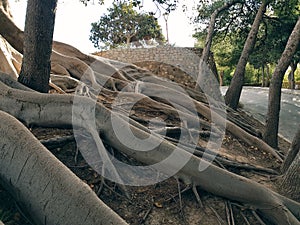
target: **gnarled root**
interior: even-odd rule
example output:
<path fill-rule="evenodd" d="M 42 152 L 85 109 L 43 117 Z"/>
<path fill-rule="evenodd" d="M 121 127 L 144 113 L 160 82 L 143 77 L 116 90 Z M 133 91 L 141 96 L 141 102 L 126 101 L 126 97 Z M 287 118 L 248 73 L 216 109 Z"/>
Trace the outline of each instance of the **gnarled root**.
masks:
<path fill-rule="evenodd" d="M 113 119 L 119 128 L 130 127 L 130 130 L 139 138 L 143 140 L 149 137 L 150 132 L 131 125 L 119 116 L 102 105 L 84 97 L 77 96 L 78 100 L 74 100 L 74 96 L 41 94 L 12 89 L 1 83 L 0 92 L 1 100 L 0 109 L 5 111 L 28 124 L 36 124 L 42 126 L 68 126 L 82 127 L 89 130 L 92 123 L 88 122 L 93 120 L 90 116 L 94 114 L 96 122 L 96 127 L 105 141 L 118 150 L 148 165 L 152 165 L 172 156 L 170 160 L 165 161 L 162 165 L 158 166 L 155 170 L 166 175 L 174 175 L 185 183 L 196 185 L 207 191 L 226 198 L 241 202 L 254 208 L 275 224 L 300 224 L 300 204 L 282 196 L 255 182 L 212 165 L 186 151 L 182 150 L 169 142 L 161 139 L 155 135 L 151 136 L 151 143 L 145 142 L 146 144 L 160 143 L 153 148 L 151 152 L 145 151 L 136 151 L 128 146 L 118 139 L 111 122 Z M 128 138 L 131 143 L 138 145 L 140 143 L 134 143 L 135 140 L 124 131 L 125 138 Z M 180 167 L 178 163 L 186 158 L 186 163 Z M 130 175 L 127 179 L 141 179 Z M 199 167 L 205 169 L 199 171 Z M 127 175 L 122 173 L 123 178 Z M 118 171 L 119 174 L 125 171 Z M 176 174 L 172 174 L 175 170 Z"/>
<path fill-rule="evenodd" d="M 22 124 L 13 117 L 4 112 L 0 111 L 0 117 L 2 122 L 0 132 L 1 137 L 0 144 L 0 181 L 13 195 L 29 213 L 37 224 L 59 224 L 63 225 L 78 224 L 128 224 L 101 201 L 93 191 L 67 168 L 46 149 Z"/>

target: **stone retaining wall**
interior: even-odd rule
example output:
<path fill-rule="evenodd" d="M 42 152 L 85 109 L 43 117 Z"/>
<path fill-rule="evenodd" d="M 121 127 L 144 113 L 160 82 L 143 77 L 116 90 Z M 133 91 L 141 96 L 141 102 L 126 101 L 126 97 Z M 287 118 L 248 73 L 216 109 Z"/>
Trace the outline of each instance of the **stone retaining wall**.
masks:
<path fill-rule="evenodd" d="M 151 61 L 160 62 L 172 65 L 180 69 L 190 75 L 196 78 L 198 74 L 198 70 L 199 62 L 202 51 L 202 49 L 198 48 L 175 47 L 169 46 L 157 46 L 159 47 L 147 48 L 123 49 L 114 49 L 107 51 L 103 51 L 96 54 L 98 55 L 107 58 L 120 61 L 122 62 L 133 63 L 133 64 L 138 63 L 145 61 Z M 213 57 L 210 57 L 210 66 L 215 76 L 218 77 L 216 67 L 214 62 Z"/>

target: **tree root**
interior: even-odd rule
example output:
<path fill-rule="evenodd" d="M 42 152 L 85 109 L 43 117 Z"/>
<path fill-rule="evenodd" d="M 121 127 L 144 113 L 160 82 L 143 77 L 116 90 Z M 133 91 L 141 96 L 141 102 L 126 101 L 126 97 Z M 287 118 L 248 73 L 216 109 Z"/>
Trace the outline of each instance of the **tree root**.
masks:
<path fill-rule="evenodd" d="M 0 74 L 0 109 L 23 121 L 27 126 L 34 125 L 49 127 L 60 127 L 73 126 L 75 130 L 84 128 L 87 132 L 87 137 L 93 140 L 89 147 L 101 146 L 101 139 L 116 149 L 140 162 L 150 166 L 151 172 L 155 173 L 151 179 L 155 180 L 156 174 L 161 174 L 161 178 L 175 176 L 184 183 L 194 187 L 198 186 L 214 194 L 243 203 L 250 206 L 275 224 L 300 224 L 300 204 L 282 196 L 253 181 L 229 172 L 205 161 L 194 155 L 182 145 L 176 145 L 164 139 L 159 135 L 137 122 L 120 113 L 108 109 L 105 105 L 111 106 L 120 92 L 126 92 L 127 96 L 146 98 L 157 111 L 162 110 L 175 115 L 175 111 L 184 115 L 184 123 L 194 124 L 199 123 L 197 116 L 201 115 L 217 124 L 202 123 L 218 135 L 224 124 L 229 132 L 249 145 L 259 147 L 262 151 L 269 152 L 279 161 L 283 161 L 275 150 L 259 139 L 233 123 L 226 120 L 226 114 L 219 115 L 220 111 L 227 110 L 223 105 L 212 101 L 193 89 L 178 89 L 178 85 L 170 82 L 164 82 L 146 71 L 134 66 L 93 56 L 83 54 L 74 47 L 58 42 L 53 42 L 53 52 L 51 58 L 53 74 L 64 75 L 66 78 L 52 76 L 52 82 L 68 94 L 76 85 L 76 81 L 82 87 L 76 89 L 82 95 L 91 96 L 102 103 L 97 103 L 85 97 L 66 95 L 55 95 L 40 94 L 28 89 Z M 8 11 L 5 7 L 0 6 L 0 33 L 18 52 L 22 53 L 24 33 L 15 26 Z M 104 162 L 104 173 L 108 173 L 107 168 L 112 168 L 114 177 L 118 177 L 116 181 L 121 183 L 127 180 L 133 182 L 144 181 L 145 177 L 136 175 L 131 171 L 119 171 Z M 14 145 L 16 140 L 20 141 L 14 132 L 10 131 L 9 135 L 5 134 L 1 141 L 11 138 L 7 142 L 13 149 L 22 151 L 15 155 L 16 157 L 23 152 L 23 144 Z M 20 62 L 20 55 L 16 54 L 11 51 L 11 55 L 17 55 L 7 60 L 8 72 L 15 76 Z M 44 151 L 43 147 L 35 142 L 26 142 L 28 147 L 25 151 L 32 149 L 38 152 Z M 64 202 L 68 204 L 73 201 L 90 201 L 79 196 L 71 198 L 67 195 L 68 199 Z M 116 135 L 112 121 L 115 121 L 126 142 Z M 93 164 L 102 159 L 99 152 L 95 152 Z M 192 97 L 192 104 L 188 105 L 183 99 Z M 31 160 L 35 157 L 36 152 L 30 152 L 34 157 L 27 157 L 23 162 Z M 47 174 L 37 175 L 43 181 L 47 178 Z M 164 99 L 158 97 L 162 95 L 170 97 L 169 102 Z M 154 146 L 150 151 L 137 151 L 134 149 L 142 150 Z M 196 115 L 190 110 L 193 104 L 196 109 Z M 249 126 L 241 122 L 240 125 L 249 130 Z M 70 176 L 66 173 L 63 179 L 57 178 L 63 181 Z M 75 222 L 70 222 L 67 224 L 77 224 L 83 217 Z M 78 212 L 70 209 L 66 213 Z M 141 145 L 136 139 L 144 140 Z M 89 146 L 80 146 L 85 150 Z M 176 102 L 177 109 L 171 102 Z M 44 218 L 36 217 L 43 222 Z M 26 174 L 22 170 L 21 177 Z M 213 103 L 209 108 L 207 103 Z M 47 208 L 37 207 L 40 210 Z M 20 190 L 27 189 L 22 186 Z M 87 224 L 100 224 L 91 222 Z M 52 165 L 51 169 L 58 166 Z M 27 130 L 18 124 L 23 130 Z M 111 160 L 106 156 L 105 160 Z M 56 175 L 50 178 L 56 179 Z M 26 181 L 31 180 L 30 176 Z M 19 183 L 15 185 L 23 185 Z"/>
<path fill-rule="evenodd" d="M 224 118 L 209 108 L 201 102 L 194 100 L 192 101 L 195 106 L 198 113 L 202 115 L 206 118 L 210 120 L 212 119 L 217 120 L 217 125 L 222 126 L 226 123 L 226 129 L 235 136 L 251 146 L 258 146 L 261 150 L 271 154 L 278 160 L 281 162 L 283 161 L 279 154 L 271 147 L 262 140 L 250 134 L 240 127 L 229 121 Z M 140 80 L 136 85 L 138 85 L 138 88 L 135 87 L 135 93 L 139 93 L 145 96 L 168 96 L 168 100 L 171 102 L 175 102 L 182 107 L 188 109 L 183 113 L 188 113 L 191 108 L 186 101 L 186 99 L 190 98 L 181 91 L 178 91 L 178 86 L 170 84 L 165 86 L 160 85 L 152 83 L 145 82 Z M 147 75 L 148 80 L 149 79 L 150 75 Z M 217 105 L 214 102 L 212 106 Z M 166 82 L 161 81 L 164 85 Z M 157 82 L 153 77 L 152 81 L 154 80 Z M 191 115 L 194 113 L 190 111 Z M 175 89 L 171 89 L 172 86 Z M 117 83 L 116 79 L 114 82 Z M 161 100 L 155 99 L 157 101 Z M 242 126 L 246 126 L 245 124 Z"/>
<path fill-rule="evenodd" d="M 214 194 L 250 205 L 261 213 L 271 221 L 276 224 L 300 224 L 300 204 L 284 197 L 276 193 L 257 183 L 245 178 L 221 169 L 202 160 L 183 150 L 175 150 L 175 146 L 167 141 L 162 140 L 155 136 L 152 136 L 151 142 L 161 143 L 150 152 L 138 152 L 127 146 L 119 140 L 114 131 L 111 122 L 112 118 L 121 127 L 129 126 L 132 132 L 141 139 L 148 138 L 150 133 L 129 124 L 117 115 L 100 104 L 94 102 L 84 97 L 77 96 L 77 101 L 74 101 L 74 96 L 60 95 L 52 95 L 35 93 L 12 89 L 1 83 L 0 92 L 1 100 L 0 105 L 0 109 L 5 111 L 29 125 L 34 124 L 41 126 L 69 126 L 82 127 L 88 130 L 90 129 L 86 122 L 90 120 L 91 113 L 95 115 L 97 128 L 101 132 L 101 137 L 113 147 L 143 163 L 150 165 L 157 163 L 171 155 L 174 157 L 171 161 L 165 161 L 164 165 L 155 169 L 168 175 L 172 175 L 172 171 L 179 171 L 175 175 L 184 183 L 198 186 L 205 190 Z M 174 163 L 182 161 L 182 159 L 188 159 L 182 168 Z M 199 166 L 204 166 L 206 170 L 199 170 Z M 81 114 L 71 114 L 72 110 Z M 126 137 L 133 142 L 132 137 Z M 134 179 L 143 179 L 137 177 Z"/>
<path fill-rule="evenodd" d="M 32 219 L 38 224 L 100 224 L 126 224 L 121 218 L 103 203 L 87 185 L 78 178 L 59 161 L 45 148 L 38 141 L 22 124 L 13 117 L 5 113 L 0 111 L 0 116 L 2 123 L 0 131 L 1 135 L 0 148 L 0 165 L 1 163 L 0 174 L 1 182 L 13 195 L 32 216 Z"/>
<path fill-rule="evenodd" d="M 75 141 L 75 137 L 72 135 L 67 135 L 69 136 L 65 136 L 52 138 L 45 140 L 40 140 L 41 143 L 48 149 L 52 149 L 66 145 L 67 143 Z"/>

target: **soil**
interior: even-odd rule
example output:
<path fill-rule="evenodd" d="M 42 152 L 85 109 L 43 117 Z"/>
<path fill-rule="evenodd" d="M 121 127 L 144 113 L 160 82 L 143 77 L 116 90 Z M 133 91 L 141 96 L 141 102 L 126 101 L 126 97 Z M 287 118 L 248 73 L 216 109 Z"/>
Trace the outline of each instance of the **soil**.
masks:
<path fill-rule="evenodd" d="M 151 186 L 127 187 L 127 193 L 131 198 L 127 198 L 117 185 L 107 180 L 103 180 L 93 169 L 89 167 L 77 149 L 75 140 L 72 138 L 73 130 L 69 129 L 45 128 L 35 127 L 30 130 L 40 140 L 47 140 L 54 138 L 68 137 L 63 142 L 59 142 L 55 145 L 47 146 L 49 150 L 79 177 L 90 186 L 106 204 L 115 211 L 131 225 L 143 224 L 148 225 L 170 224 L 179 225 L 186 224 L 190 225 L 197 224 L 207 225 L 222 224 L 232 224 L 241 225 L 248 224 L 255 225 L 260 223 L 251 209 L 236 202 L 215 196 L 200 189 L 197 190 L 202 202 L 198 202 L 191 188 L 186 186 L 179 182 L 174 178 L 170 178 L 160 183 Z M 249 146 L 236 139 L 231 134 L 227 133 L 219 154 L 227 158 L 241 163 L 245 163 L 272 169 L 279 172 L 280 164 L 270 154 L 259 151 L 259 146 Z M 10 195 L 9 192 L 0 186 L 0 219 L 7 225 L 21 225 L 34 224 L 30 218 L 30 215 L 26 215 Z M 274 183 L 275 176 L 271 174 L 247 169 L 243 169 L 232 167 L 225 167 L 226 169 L 264 184 L 270 188 L 276 190 Z M 264 126 L 249 115 L 240 110 L 239 115 L 252 126 L 261 131 L 263 131 Z M 282 152 L 286 152 L 290 144 L 280 138 L 279 148 Z M 180 75 L 176 83 L 186 84 L 184 76 Z M 133 161 L 125 156 L 119 155 L 126 161 Z M 201 145 L 205 144 L 205 138 L 198 143 Z M 172 75 L 172 80 L 175 80 L 176 76 Z M 119 154 L 116 150 L 114 154 Z"/>

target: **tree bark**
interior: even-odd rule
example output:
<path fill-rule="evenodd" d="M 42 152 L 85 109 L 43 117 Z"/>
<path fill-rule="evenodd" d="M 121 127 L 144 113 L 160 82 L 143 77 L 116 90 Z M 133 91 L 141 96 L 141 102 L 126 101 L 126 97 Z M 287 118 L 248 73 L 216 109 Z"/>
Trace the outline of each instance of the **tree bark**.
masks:
<path fill-rule="evenodd" d="M 109 224 L 128 224 L 102 202 L 92 190 L 57 159 L 37 140 L 25 126 L 12 116 L 0 111 L 0 117 L 2 122 L 0 132 L 1 137 L 0 142 L 0 181 L 13 195 L 32 217 L 37 224 L 58 224 L 62 225 L 79 224 L 100 224 L 104 225 Z"/>
<path fill-rule="evenodd" d="M 289 88 L 291 89 L 295 89 L 295 70 L 296 72 L 298 62 L 297 62 L 293 60 L 292 60 L 290 64 L 291 71 L 290 72 L 288 76 L 289 84 Z"/>
<path fill-rule="evenodd" d="M 264 139 L 271 147 L 277 148 L 278 144 L 278 132 L 279 116 L 280 110 L 281 94 L 281 90 L 283 78 L 287 69 L 298 46 L 300 38 L 300 16 L 290 36 L 284 51 L 277 65 L 272 78 L 269 91 L 268 108 L 267 118 L 266 123 L 266 129 L 264 135 Z"/>
<path fill-rule="evenodd" d="M 249 58 L 250 54 L 254 47 L 256 40 L 257 35 L 259 28 L 260 23 L 266 10 L 267 5 L 269 4 L 270 0 L 266 0 L 268 1 L 263 1 L 257 13 L 246 41 L 242 52 L 235 70 L 232 80 L 228 89 L 225 96 L 225 103 L 230 107 L 234 109 L 237 109 L 242 89 L 244 81 L 245 72 L 245 68 Z"/>
<path fill-rule="evenodd" d="M 51 67 L 50 60 L 52 49 L 52 44 L 57 0 L 29 0 L 27 6 L 26 17 L 25 30 L 24 49 L 22 66 L 20 75 L 18 81 L 27 86 L 35 90 L 46 93 L 49 91 L 49 83 L 50 73 Z"/>
<path fill-rule="evenodd" d="M 293 141 L 293 146 L 288 156 L 286 164 L 288 165 L 289 164 L 292 157 L 294 156 L 294 158 L 290 165 L 279 181 L 280 183 L 280 187 L 281 193 L 288 197 L 289 197 L 299 202 L 300 200 L 300 150 L 299 152 L 300 144 L 300 129 L 299 129 Z M 286 167 L 288 166 L 284 166 L 284 168 Z"/>
<path fill-rule="evenodd" d="M 299 127 L 296 134 L 293 139 L 291 146 L 285 159 L 281 167 L 282 174 L 283 173 L 285 173 L 288 169 L 296 157 L 296 156 L 299 152 L 300 148 L 300 125 Z"/>

